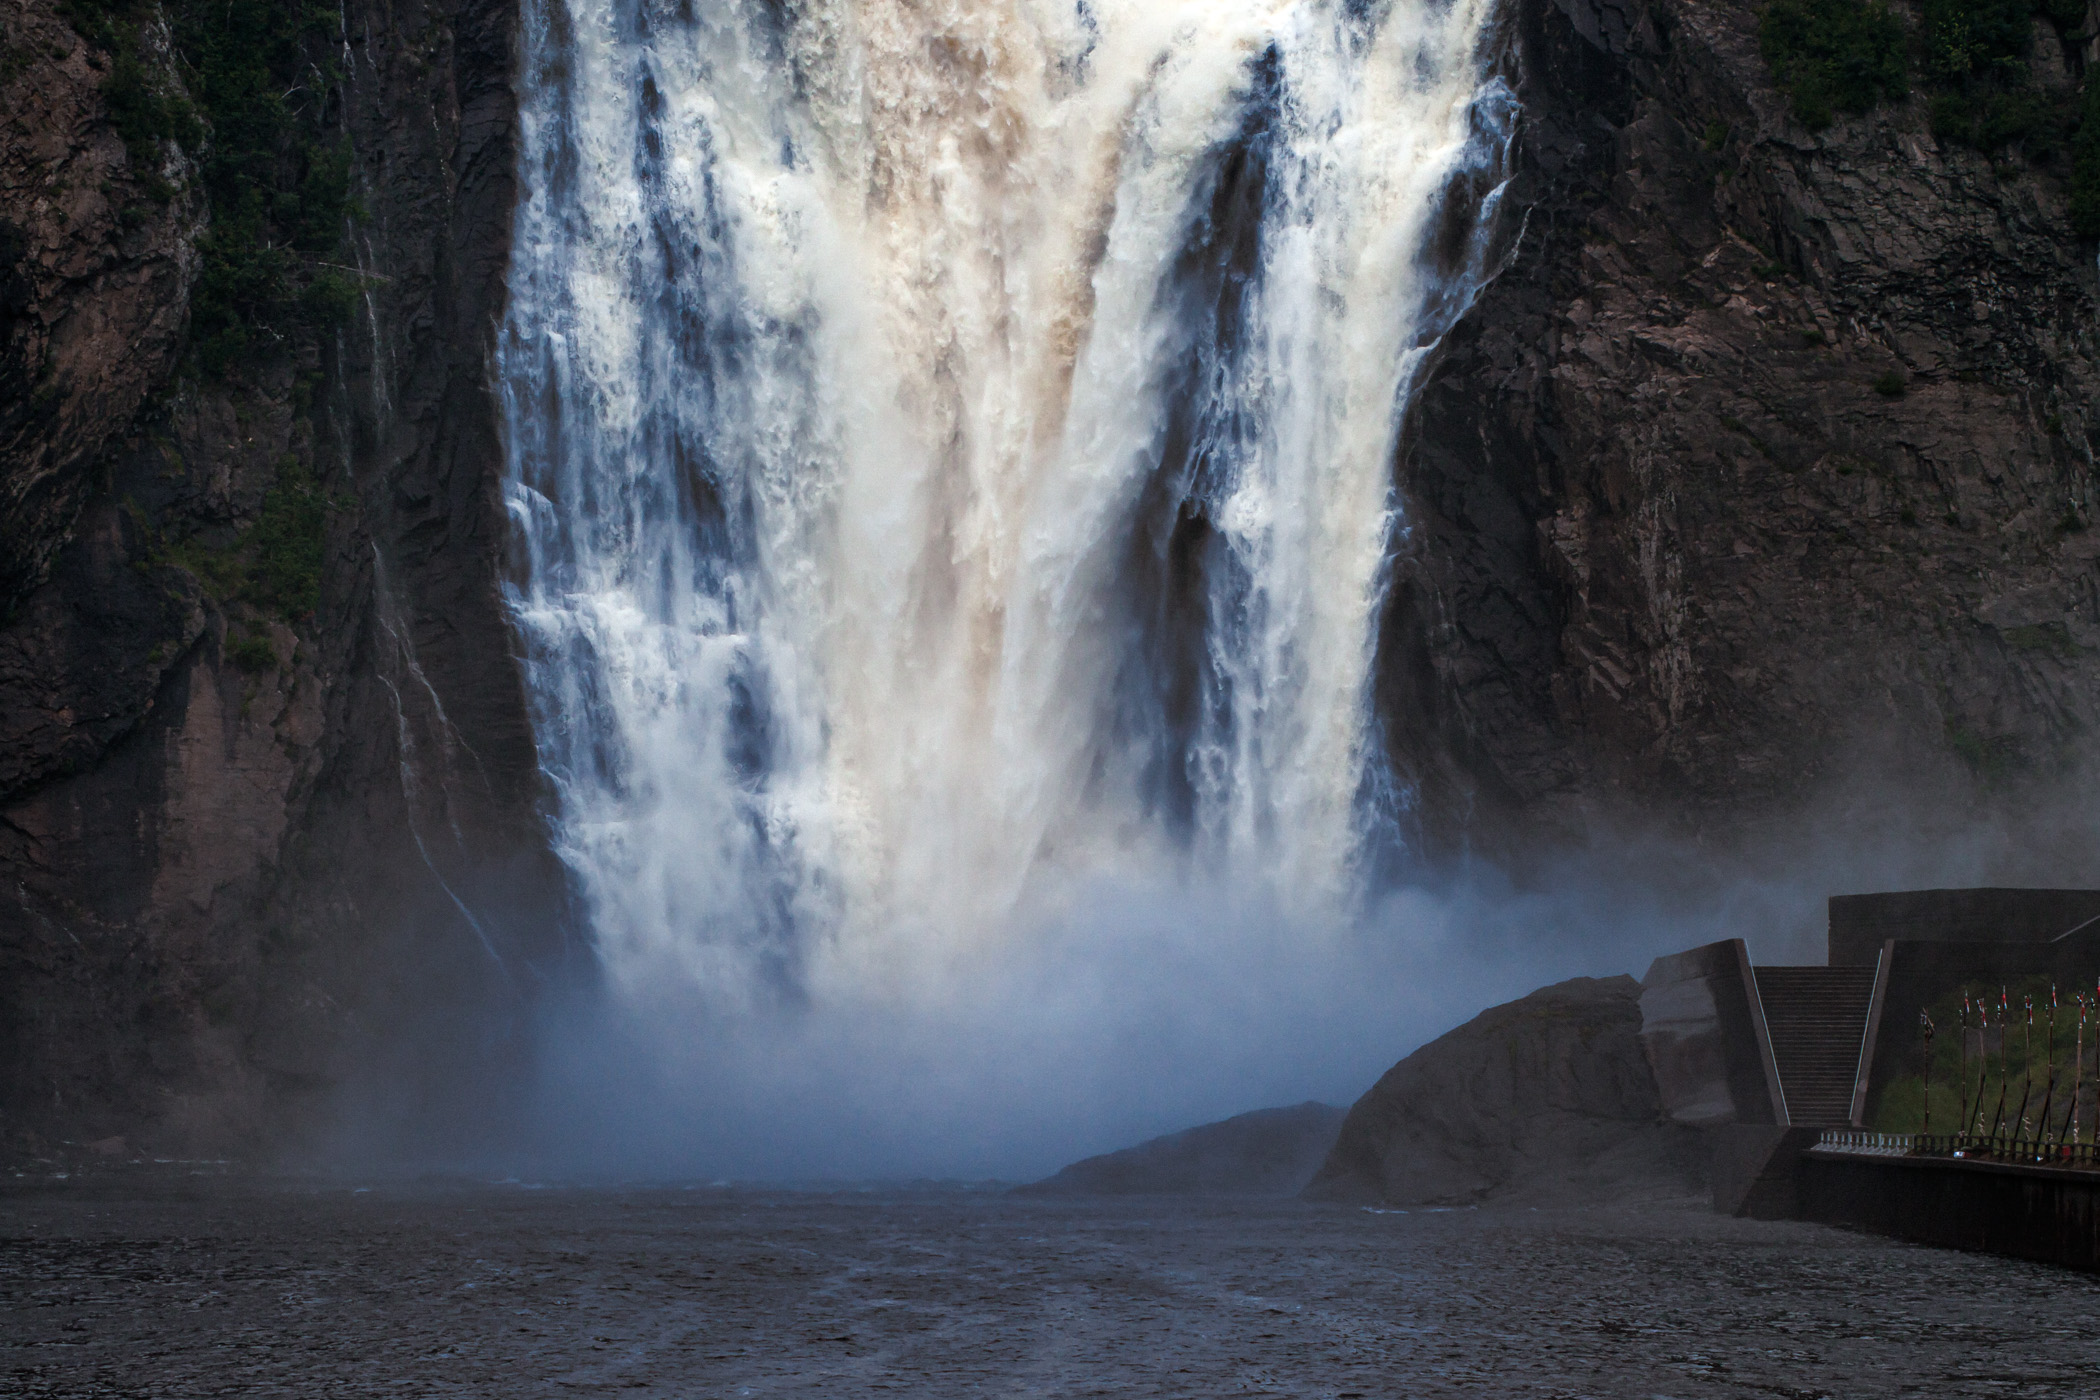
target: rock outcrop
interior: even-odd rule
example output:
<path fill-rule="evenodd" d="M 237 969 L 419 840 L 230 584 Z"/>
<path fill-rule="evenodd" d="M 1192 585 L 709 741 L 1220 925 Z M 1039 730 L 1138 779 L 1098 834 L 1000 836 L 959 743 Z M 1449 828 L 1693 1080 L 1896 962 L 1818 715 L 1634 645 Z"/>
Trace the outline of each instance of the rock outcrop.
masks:
<path fill-rule="evenodd" d="M 1702 1191 L 1704 1150 L 1694 1130 L 1664 1120 L 1654 1079 L 1640 1045 L 1639 982 L 1623 977 L 1566 981 L 1486 1012 L 1400 1061 L 1351 1107 L 1329 1155 L 1304 1194 L 1313 1199 L 1399 1206 L 1450 1206 L 1496 1201 L 1565 1202 L 1687 1195 Z"/>
<path fill-rule="evenodd" d="M 108 66 L 50 4 L 5 0 L 0 7 L 0 88 L 5 116 L 0 132 L 0 465 L 0 618 L 7 617 L 48 573 L 80 510 L 105 479 L 96 459 L 169 375 L 181 346 L 204 212 L 186 158 L 176 146 L 133 162 L 111 121 L 103 92 Z M 165 57 L 166 33 L 156 26 L 142 37 L 149 52 Z M 15 735 L 0 731 L 0 763 L 15 763 Z"/>
<path fill-rule="evenodd" d="M 1449 829 L 1511 815 L 1579 828 L 1598 810 L 1640 806 L 1711 830 L 1798 802 L 1828 782 L 1872 773 L 2005 780 L 2089 763 L 2100 710 L 2100 534 L 2094 526 L 2093 430 L 2100 425 L 2100 309 L 2093 248 L 2070 231 L 2065 161 L 1982 154 L 1932 137 L 1925 91 L 1811 133 L 1794 118 L 1760 55 L 1755 0 L 1613 8 L 1584 0 L 1539 0 L 1508 11 L 1505 64 L 1525 106 L 1505 220 L 1506 265 L 1446 343 L 1409 424 L 1402 473 L 1415 529 L 1386 625 L 1382 710 Z M 2083 61 L 2074 36 L 2037 25 L 2033 71 L 2056 101 Z"/>
<path fill-rule="evenodd" d="M 1336 1106 L 1311 1101 L 1295 1106 L 1259 1110 L 1147 1141 L 1136 1146 L 1072 1163 L 1047 1179 L 1016 1188 L 1018 1194 L 1055 1195 L 1120 1195 L 1143 1194 L 1291 1196 L 1306 1186 L 1326 1158 L 1346 1113 Z"/>
<path fill-rule="evenodd" d="M 187 111 L 169 14 L 160 7 L 0 0 L 0 889 L 0 1148 L 34 1155 L 119 1132 L 151 1150 L 257 1151 L 298 1134 L 304 1107 L 326 1088 L 386 1119 L 473 1122 L 482 1068 L 517 1056 L 512 1040 L 536 966 L 561 955 L 564 897 L 536 817 L 537 767 L 497 585 L 502 563 L 497 419 L 484 368 L 503 292 L 514 178 L 511 3 L 445 0 L 409 15 L 365 0 L 345 5 L 319 121 L 322 141 L 348 147 L 351 215 L 334 263 L 355 297 L 341 330 L 282 334 L 271 350 L 204 372 L 185 347 L 200 263 L 215 222 L 189 145 L 122 126 L 111 92 Z M 294 580 L 269 604 L 236 576 L 239 550 L 292 529 Z"/>

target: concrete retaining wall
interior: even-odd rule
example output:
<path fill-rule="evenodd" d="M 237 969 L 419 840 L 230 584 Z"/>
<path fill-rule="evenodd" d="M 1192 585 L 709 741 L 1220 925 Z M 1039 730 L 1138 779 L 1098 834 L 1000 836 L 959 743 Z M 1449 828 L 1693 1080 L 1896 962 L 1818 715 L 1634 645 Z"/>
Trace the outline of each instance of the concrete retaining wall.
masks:
<path fill-rule="evenodd" d="M 1946 1247 L 1990 1252 L 2087 1270 L 2100 1269 L 2100 1173 L 1943 1158 L 1869 1157 L 1809 1151 L 1798 1159 L 1796 1173 L 1800 1218 Z"/>

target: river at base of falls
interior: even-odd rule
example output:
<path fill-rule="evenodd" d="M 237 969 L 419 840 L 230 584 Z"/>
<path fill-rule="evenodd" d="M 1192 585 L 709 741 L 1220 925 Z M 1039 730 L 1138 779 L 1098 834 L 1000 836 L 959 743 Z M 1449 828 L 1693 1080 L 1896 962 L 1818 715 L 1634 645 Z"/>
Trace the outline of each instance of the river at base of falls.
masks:
<path fill-rule="evenodd" d="M 1812 1225 L 1717 1217 L 1704 1200 L 1568 1210 L 1380 1214 L 1287 1202 L 1172 1199 L 1033 1202 L 979 1190 L 871 1188 L 797 1192 L 707 1186 L 608 1191 L 346 1180 L 263 1186 L 180 1180 L 0 1187 L 0 1339 L 16 1394 L 95 1395 L 518 1396 L 615 1390 L 627 1396 L 1015 1396 L 1560 1397 L 1985 1396 L 2089 1395 L 2100 1366 L 2088 1280 L 2014 1260 L 1916 1246 Z"/>

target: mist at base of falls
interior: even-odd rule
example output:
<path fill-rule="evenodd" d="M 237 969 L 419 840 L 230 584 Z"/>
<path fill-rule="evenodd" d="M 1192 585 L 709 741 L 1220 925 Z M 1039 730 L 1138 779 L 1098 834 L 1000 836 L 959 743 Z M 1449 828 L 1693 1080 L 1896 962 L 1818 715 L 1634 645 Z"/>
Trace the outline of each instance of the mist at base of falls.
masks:
<path fill-rule="evenodd" d="M 1718 939 L 1745 937 L 1757 963 L 1821 963 L 1831 893 L 1976 885 L 2090 886 L 2100 810 L 2075 784 L 1996 809 L 1960 784 L 1915 781 L 1900 787 L 1862 778 L 1776 829 L 1715 844 L 1626 829 L 1581 850 L 1538 855 L 1520 879 L 1476 861 L 1392 890 L 1347 925 L 1312 923 L 1191 889 L 1101 889 L 1057 925 L 1029 930 L 1008 954 L 950 966 L 937 994 L 917 980 L 888 999 L 862 991 L 732 1019 L 612 993 L 585 999 L 550 1019 L 531 1143 L 507 1168 L 578 1177 L 1036 1179 L 1076 1159 L 1242 1112 L 1314 1099 L 1348 1105 L 1400 1057 L 1486 1008 L 1571 976 L 1642 975 L 1653 957 Z"/>
<path fill-rule="evenodd" d="M 1123 890 L 1075 911 L 1070 922 L 1037 930 L 1010 956 L 951 969 L 938 991 L 922 985 L 893 1000 L 866 993 L 767 1016 L 713 1018 L 691 1007 L 607 998 L 553 1045 L 547 1114 L 562 1136 L 546 1148 L 549 1169 L 624 1174 L 640 1171 L 753 1179 L 908 1177 L 1033 1179 L 1077 1158 L 1257 1107 L 1315 1098 L 1346 1104 L 1453 1007 L 1499 998 L 1508 979 L 1489 966 L 1465 970 L 1459 928 L 1428 901 L 1403 900 L 1380 929 L 1309 929 L 1251 911 Z"/>
<path fill-rule="evenodd" d="M 1050 1158 L 1061 1146 L 1308 1083 L 1341 1093 L 1396 1030 L 1388 986 L 1421 944 L 1358 935 L 1364 878 L 1409 799 L 1393 789 L 1368 700 L 1376 620 L 1398 521 L 1391 459 L 1412 375 L 1481 282 L 1515 107 L 1480 55 L 1489 1 L 811 0 L 783 7 L 758 0 L 528 0 L 522 90 L 522 189 L 501 352 L 519 569 L 512 593 L 559 853 L 570 869 L 603 975 L 604 1002 L 566 1024 L 554 1062 L 572 1088 L 562 1121 L 600 1120 L 611 1157 L 695 1156 L 734 1170 L 924 1165 L 927 1143 L 987 1171 Z M 1285 1027 L 1321 1014 L 1356 1031 L 1292 1038 Z"/>
<path fill-rule="evenodd" d="M 520 198 L 496 373 L 506 406 L 515 619 L 550 810 L 600 974 L 592 993 L 550 1014 L 536 1151 L 554 1169 L 747 1175 L 1037 1175 L 1081 1155 L 1270 1103 L 1351 1100 L 1402 1053 L 1490 1004 L 1568 975 L 1640 972 L 1653 954 L 1736 933 L 1812 946 L 1822 895 L 1904 861 L 1801 851 L 1781 865 L 1637 843 L 1514 879 L 1477 867 L 1390 889 L 1411 805 L 1370 700 L 1388 568 L 1409 539 L 1395 443 L 1416 374 L 1486 278 L 1516 107 L 1486 59 L 1488 0 L 524 0 Z"/>

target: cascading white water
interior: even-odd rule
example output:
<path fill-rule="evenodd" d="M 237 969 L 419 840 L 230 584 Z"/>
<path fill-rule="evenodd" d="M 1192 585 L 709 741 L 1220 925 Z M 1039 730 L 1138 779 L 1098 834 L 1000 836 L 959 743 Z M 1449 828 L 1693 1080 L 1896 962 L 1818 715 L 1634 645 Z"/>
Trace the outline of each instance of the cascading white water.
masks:
<path fill-rule="evenodd" d="M 724 1007 L 934 977 L 1100 881 L 1230 883 L 1302 910 L 1345 906 L 1384 811 L 1369 687 L 1377 610 L 1395 534 L 1394 437 L 1414 366 L 1480 277 L 1479 255 L 1427 258 L 1455 183 L 1500 161 L 1514 106 L 1480 56 L 1487 0 L 526 0 L 522 199 L 499 372 L 511 416 L 508 497 L 522 551 L 514 598 L 561 853 L 575 873 L 612 981 L 637 996 L 676 983 Z"/>

